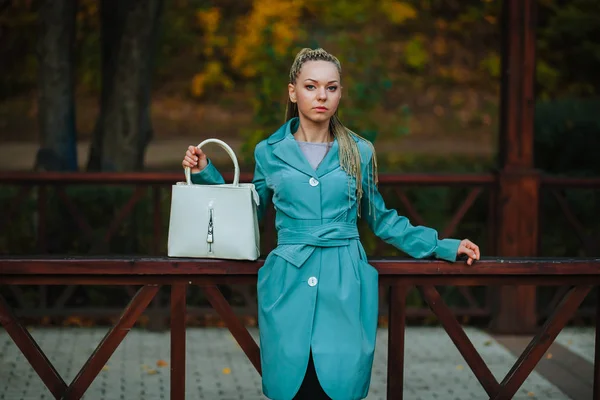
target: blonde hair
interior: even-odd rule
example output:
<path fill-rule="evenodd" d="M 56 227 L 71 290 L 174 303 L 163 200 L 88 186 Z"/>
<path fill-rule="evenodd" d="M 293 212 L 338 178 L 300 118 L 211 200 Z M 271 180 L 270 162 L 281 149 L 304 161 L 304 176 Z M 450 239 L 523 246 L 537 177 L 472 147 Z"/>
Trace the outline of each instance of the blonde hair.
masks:
<path fill-rule="evenodd" d="M 377 165 L 375 150 L 370 142 L 359 135 L 346 128 L 339 119 L 337 109 L 329 123 L 329 131 L 336 138 L 338 142 L 340 165 L 343 170 L 350 176 L 355 178 L 356 182 L 356 193 L 358 204 L 358 214 L 360 217 L 360 205 L 363 193 L 362 181 L 361 160 L 360 153 L 357 142 L 353 139 L 356 137 L 362 140 L 370 146 L 372 151 L 371 172 L 368 177 L 368 186 L 373 192 L 378 182 Z M 304 64 L 309 61 L 325 61 L 333 63 L 336 67 L 341 79 L 342 71 L 341 65 L 338 59 L 334 56 L 321 48 L 313 49 L 303 48 L 296 56 L 290 70 L 289 81 L 292 84 L 296 84 L 296 80 Z M 299 116 L 297 104 L 288 97 L 285 120 L 286 122 L 291 119 Z M 369 214 L 371 213 L 371 209 L 372 201 L 370 201 Z M 371 200 L 374 193 L 369 193 L 369 197 Z M 371 178 L 375 182 L 370 182 Z"/>

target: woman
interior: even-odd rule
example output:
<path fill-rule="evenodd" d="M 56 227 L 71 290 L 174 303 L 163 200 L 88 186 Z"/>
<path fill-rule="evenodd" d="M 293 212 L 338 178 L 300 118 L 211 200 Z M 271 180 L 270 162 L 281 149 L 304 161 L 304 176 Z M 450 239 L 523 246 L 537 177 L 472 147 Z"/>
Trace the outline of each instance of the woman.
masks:
<path fill-rule="evenodd" d="M 362 399 L 368 394 L 375 344 L 378 309 L 378 273 L 368 262 L 357 229 L 357 217 L 363 217 L 377 236 L 416 258 L 432 257 L 452 261 L 462 254 L 467 256 L 469 265 L 481 256 L 478 247 L 469 240 L 439 239 L 436 231 L 430 228 L 412 225 L 395 211 L 387 209 L 376 185 L 377 179 L 375 152 L 371 143 L 345 128 L 336 115 L 342 92 L 340 63 L 336 58 L 322 49 L 303 49 L 297 55 L 291 68 L 286 123 L 267 139 L 256 145 L 254 184 L 260 197 L 259 219 L 264 213 L 267 203 L 272 200 L 276 209 L 277 247 L 268 256 L 258 274 L 259 325 L 264 394 L 271 399 L 328 399 L 343 400 Z M 202 150 L 190 146 L 181 165 L 192 169 L 192 182 L 199 184 L 221 184 L 223 179 Z"/>

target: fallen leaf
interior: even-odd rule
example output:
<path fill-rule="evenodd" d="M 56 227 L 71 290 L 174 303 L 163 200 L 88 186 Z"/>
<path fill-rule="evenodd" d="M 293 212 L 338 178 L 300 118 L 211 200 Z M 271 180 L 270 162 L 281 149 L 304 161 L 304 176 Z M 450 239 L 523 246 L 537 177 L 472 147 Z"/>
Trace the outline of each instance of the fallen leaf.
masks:
<path fill-rule="evenodd" d="M 103 365 L 102 371 L 108 371 L 109 369 L 109 367 L 105 365 L 104 367 Z"/>
<path fill-rule="evenodd" d="M 528 392 L 528 396 L 530 397 L 534 397 L 535 396 L 534 392 Z"/>
<path fill-rule="evenodd" d="M 79 327 L 83 326 L 83 322 L 82 319 L 76 316 L 71 316 L 69 317 L 63 321 L 63 326 L 74 326 Z"/>
<path fill-rule="evenodd" d="M 567 343 L 569 345 L 570 345 L 574 342 L 572 340 L 568 340 Z"/>
<path fill-rule="evenodd" d="M 157 374 L 158 371 L 155 369 L 149 369 L 145 372 L 147 372 L 147 374 L 152 375 Z"/>
<path fill-rule="evenodd" d="M 461 365 L 457 365 L 456 368 L 458 370 L 462 370 L 465 368 Z"/>
<path fill-rule="evenodd" d="M 222 373 L 227 375 L 231 373 L 231 369 L 229 368 L 223 368 Z"/>
<path fill-rule="evenodd" d="M 484 342 L 484 346 L 491 346 L 493 342 L 491 341 L 493 340 L 488 340 Z"/>
<path fill-rule="evenodd" d="M 553 357 L 552 353 L 548 353 L 546 356 L 547 359 L 551 359 Z"/>
<path fill-rule="evenodd" d="M 167 362 L 163 360 L 158 360 L 156 364 L 159 367 L 164 367 L 168 366 L 168 362 Z"/>

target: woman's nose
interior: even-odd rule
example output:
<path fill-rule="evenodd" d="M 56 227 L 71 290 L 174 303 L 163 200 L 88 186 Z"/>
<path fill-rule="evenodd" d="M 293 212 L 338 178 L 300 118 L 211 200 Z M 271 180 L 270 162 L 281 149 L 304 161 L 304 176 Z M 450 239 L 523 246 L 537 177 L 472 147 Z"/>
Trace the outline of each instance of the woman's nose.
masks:
<path fill-rule="evenodd" d="M 318 95 L 318 99 L 323 100 L 325 100 L 327 98 L 327 94 L 325 89 L 319 89 L 318 92 L 317 97 Z"/>

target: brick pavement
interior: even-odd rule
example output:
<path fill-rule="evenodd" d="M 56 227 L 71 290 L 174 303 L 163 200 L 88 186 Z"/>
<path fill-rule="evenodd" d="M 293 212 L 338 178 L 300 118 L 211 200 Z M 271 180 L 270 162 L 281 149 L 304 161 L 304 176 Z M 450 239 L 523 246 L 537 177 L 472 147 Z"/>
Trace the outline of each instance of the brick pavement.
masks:
<path fill-rule="evenodd" d="M 231 400 L 255 400 L 262 399 L 260 378 L 228 331 L 220 328 L 189 328 L 187 334 L 187 364 L 186 391 L 188 399 Z M 484 391 L 444 331 L 436 327 L 411 327 L 406 331 L 405 400 L 454 399 L 466 400 L 487 398 Z M 85 399 L 111 400 L 116 399 L 169 399 L 169 366 L 156 366 L 159 360 L 169 361 L 170 338 L 168 332 L 156 333 L 134 328 L 128 335 L 86 393 Z M 70 382 L 104 335 L 107 328 L 32 328 L 31 332 L 65 380 Z M 0 400 L 52 399 L 49 392 L 4 331 L 0 329 Z M 472 328 L 466 328 L 467 333 L 499 381 L 510 368 L 516 358 L 485 332 Z M 385 399 L 386 373 L 387 330 L 379 329 L 369 400 Z M 535 371 L 525 382 L 514 399 L 569 399 L 564 394 Z M 581 352 L 588 357 L 593 353 L 594 330 L 590 328 L 571 328 L 560 334 L 558 342 L 569 343 L 573 351 Z M 251 332 L 257 339 L 257 329 Z"/>

